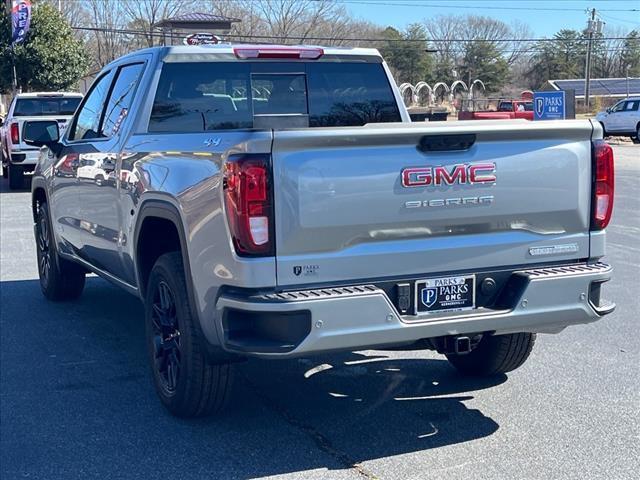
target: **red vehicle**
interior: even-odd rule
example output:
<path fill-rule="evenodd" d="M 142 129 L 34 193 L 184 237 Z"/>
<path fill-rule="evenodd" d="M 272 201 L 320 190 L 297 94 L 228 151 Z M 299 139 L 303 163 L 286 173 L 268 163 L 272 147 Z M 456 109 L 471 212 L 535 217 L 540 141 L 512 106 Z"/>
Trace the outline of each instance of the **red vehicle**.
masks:
<path fill-rule="evenodd" d="M 458 120 L 476 120 L 499 119 L 508 119 L 521 118 L 529 120 L 533 120 L 533 104 L 532 100 L 499 100 L 495 109 L 479 110 L 476 108 L 481 101 L 487 104 L 491 101 L 486 99 L 476 101 L 472 100 L 466 101 L 458 115 Z"/>

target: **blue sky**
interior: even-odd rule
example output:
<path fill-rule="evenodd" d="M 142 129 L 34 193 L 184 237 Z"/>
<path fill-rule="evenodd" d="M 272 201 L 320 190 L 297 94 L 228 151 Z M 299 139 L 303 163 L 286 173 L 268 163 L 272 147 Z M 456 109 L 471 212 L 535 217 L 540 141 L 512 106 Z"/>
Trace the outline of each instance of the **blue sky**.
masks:
<path fill-rule="evenodd" d="M 400 29 L 411 23 L 431 18 L 440 14 L 469 14 L 484 15 L 500 19 L 508 23 L 517 19 L 528 24 L 536 37 L 551 36 L 561 28 L 580 29 L 585 28 L 587 16 L 586 10 L 592 8 L 601 11 L 601 18 L 608 26 L 621 27 L 630 30 L 634 28 L 640 30 L 640 0 L 539 0 L 535 1 L 517 0 L 339 0 L 347 9 L 357 17 L 385 26 L 390 25 Z M 508 10 L 508 8 L 516 8 L 524 10 Z M 563 9 L 563 11 L 541 9 Z"/>

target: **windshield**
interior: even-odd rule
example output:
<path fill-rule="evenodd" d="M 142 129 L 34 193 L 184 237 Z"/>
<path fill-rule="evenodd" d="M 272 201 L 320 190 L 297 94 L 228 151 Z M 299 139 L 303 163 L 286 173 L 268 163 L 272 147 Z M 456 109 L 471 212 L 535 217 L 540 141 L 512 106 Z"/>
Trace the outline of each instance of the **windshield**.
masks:
<path fill-rule="evenodd" d="M 149 124 L 149 132 L 168 131 L 191 132 L 226 129 L 242 129 L 253 128 L 254 115 L 307 115 L 309 127 L 360 126 L 368 123 L 399 122 L 401 118 L 392 90 L 382 65 L 378 63 L 298 62 L 203 62 L 199 63 L 168 63 L 163 66 Z"/>
<path fill-rule="evenodd" d="M 26 98 L 18 99 L 14 109 L 13 116 L 17 117 L 22 116 L 46 116 L 57 115 L 72 116 L 81 101 L 81 97 L 41 97 L 43 98 L 36 97 L 34 98 Z"/>

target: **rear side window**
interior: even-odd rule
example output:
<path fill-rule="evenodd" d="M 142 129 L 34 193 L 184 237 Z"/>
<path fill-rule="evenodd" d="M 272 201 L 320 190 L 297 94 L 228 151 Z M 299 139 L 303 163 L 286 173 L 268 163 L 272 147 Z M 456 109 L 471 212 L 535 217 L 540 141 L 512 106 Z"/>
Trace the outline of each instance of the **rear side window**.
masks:
<path fill-rule="evenodd" d="M 367 123 L 400 122 L 401 118 L 391 87 L 381 64 L 337 62 L 297 63 L 265 62 L 210 62 L 206 63 L 167 63 L 163 67 L 149 123 L 149 132 L 194 132 L 216 130 L 253 128 L 253 115 L 299 114 L 308 115 L 310 127 L 359 126 Z"/>
<path fill-rule="evenodd" d="M 17 99 L 13 114 L 14 117 L 27 116 L 51 116 L 60 115 L 69 116 L 73 115 L 81 100 L 81 97 L 45 97 L 41 98 L 21 98 Z"/>
<path fill-rule="evenodd" d="M 638 110 L 638 107 L 640 103 L 640 101 L 627 101 L 624 108 L 625 111 L 634 111 Z"/>
<path fill-rule="evenodd" d="M 143 63 L 124 66 L 120 69 L 118 75 L 111 92 L 100 131 L 102 137 L 111 137 L 118 132 L 129 111 L 138 81 L 143 71 Z"/>

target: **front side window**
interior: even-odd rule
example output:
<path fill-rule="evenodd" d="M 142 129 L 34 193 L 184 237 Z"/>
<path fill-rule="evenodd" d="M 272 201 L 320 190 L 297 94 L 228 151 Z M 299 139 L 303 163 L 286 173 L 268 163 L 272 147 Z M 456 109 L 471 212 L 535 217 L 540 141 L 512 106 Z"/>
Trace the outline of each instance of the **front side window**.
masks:
<path fill-rule="evenodd" d="M 626 102 L 622 101 L 618 103 L 612 108 L 612 112 L 618 112 L 623 110 Z"/>
<path fill-rule="evenodd" d="M 400 122 L 401 118 L 392 90 L 382 65 L 377 63 L 321 62 L 267 62 L 197 62 L 191 63 L 168 63 L 163 66 L 149 122 L 149 132 L 198 132 L 216 130 L 253 128 L 253 115 L 308 114 L 310 127 L 361 126 L 367 123 Z"/>
<path fill-rule="evenodd" d="M 77 118 L 69 136 L 70 140 L 94 139 L 103 137 L 99 130 L 100 122 L 113 76 L 112 70 L 97 80 L 77 115 Z"/>

